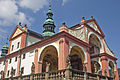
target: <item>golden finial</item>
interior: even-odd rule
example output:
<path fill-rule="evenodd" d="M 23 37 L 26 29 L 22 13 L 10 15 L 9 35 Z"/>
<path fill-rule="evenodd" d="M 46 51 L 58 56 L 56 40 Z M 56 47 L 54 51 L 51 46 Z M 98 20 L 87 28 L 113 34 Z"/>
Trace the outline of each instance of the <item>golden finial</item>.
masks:
<path fill-rule="evenodd" d="M 51 0 L 49 0 L 49 9 L 51 9 Z"/>

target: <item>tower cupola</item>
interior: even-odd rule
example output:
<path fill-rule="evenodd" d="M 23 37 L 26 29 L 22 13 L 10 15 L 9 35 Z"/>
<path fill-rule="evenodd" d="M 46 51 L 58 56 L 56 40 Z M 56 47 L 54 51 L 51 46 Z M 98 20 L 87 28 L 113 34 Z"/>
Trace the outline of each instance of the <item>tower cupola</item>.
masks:
<path fill-rule="evenodd" d="M 2 51 L 1 57 L 2 56 L 6 56 L 7 55 L 9 46 L 8 47 L 8 42 L 5 42 L 7 43 L 3 46 Z"/>
<path fill-rule="evenodd" d="M 41 34 L 45 37 L 49 37 L 54 35 L 55 33 L 55 31 L 54 30 L 56 26 L 54 25 L 54 21 L 52 17 L 53 17 L 53 14 L 51 8 L 51 1 L 49 0 L 49 9 L 46 15 L 47 15 L 47 17 L 45 21 L 43 26 L 44 28 L 43 34 Z"/>

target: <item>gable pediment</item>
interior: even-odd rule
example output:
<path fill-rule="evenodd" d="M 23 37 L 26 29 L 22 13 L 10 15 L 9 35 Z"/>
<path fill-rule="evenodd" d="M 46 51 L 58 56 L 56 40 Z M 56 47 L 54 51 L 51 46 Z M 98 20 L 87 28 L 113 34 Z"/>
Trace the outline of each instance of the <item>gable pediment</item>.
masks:
<path fill-rule="evenodd" d="M 10 37 L 11 40 L 13 38 L 24 32 L 24 30 L 18 26 L 17 26 L 14 31 Z"/>
<path fill-rule="evenodd" d="M 98 27 L 96 23 L 93 21 L 88 23 L 86 23 L 96 31 L 101 34 L 101 32 Z"/>
<path fill-rule="evenodd" d="M 22 33 L 22 32 L 23 31 L 18 28 L 12 37 L 13 38 L 18 35 Z"/>

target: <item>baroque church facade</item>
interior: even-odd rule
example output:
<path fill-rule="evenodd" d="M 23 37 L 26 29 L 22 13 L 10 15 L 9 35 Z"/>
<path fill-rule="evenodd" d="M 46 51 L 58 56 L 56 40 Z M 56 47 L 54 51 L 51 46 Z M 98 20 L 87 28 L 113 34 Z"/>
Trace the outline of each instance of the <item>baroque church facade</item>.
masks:
<path fill-rule="evenodd" d="M 5 54 L 7 50 L 8 54 L 0 58 L 0 73 L 1 71 L 0 78 L 2 78 L 3 77 L 2 72 L 3 72 L 5 78 L 7 78 L 11 77 L 11 72 L 13 72 L 13 77 L 19 76 L 21 71 L 22 76 L 27 75 L 28 75 L 32 73 L 31 67 L 34 67 L 34 73 L 39 73 L 46 72 L 46 68 L 48 64 L 49 66 L 49 71 L 54 71 L 66 69 L 69 62 L 70 62 L 71 68 L 74 69 L 81 71 L 84 71 L 84 67 L 88 73 L 97 73 L 101 72 L 101 75 L 110 77 L 113 75 L 115 76 L 115 80 L 119 80 L 118 72 L 117 67 L 117 58 L 116 58 L 114 53 L 111 51 L 106 42 L 104 39 L 105 36 L 97 22 L 92 16 L 91 19 L 87 20 L 86 21 L 84 17 L 83 16 L 79 24 L 69 27 L 68 27 L 64 22 L 60 28 L 59 26 L 59 31 L 56 35 L 54 30 L 56 26 L 55 25 L 52 17 L 53 15 L 51 8 L 51 4 L 47 13 L 47 17 L 45 22 L 43 26 L 44 30 L 42 34 L 40 34 L 28 29 L 26 24 L 24 27 L 19 23 L 11 35 L 9 39 L 9 46 L 5 45 L 2 50 Z M 66 62 L 69 61 L 68 63 Z"/>

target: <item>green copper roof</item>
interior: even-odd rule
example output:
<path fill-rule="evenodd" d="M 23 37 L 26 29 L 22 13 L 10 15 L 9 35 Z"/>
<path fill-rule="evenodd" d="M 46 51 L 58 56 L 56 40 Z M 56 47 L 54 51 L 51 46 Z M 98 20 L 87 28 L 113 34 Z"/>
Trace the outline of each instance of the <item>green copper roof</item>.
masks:
<path fill-rule="evenodd" d="M 47 13 L 48 14 L 53 14 L 51 9 L 49 9 Z"/>
<path fill-rule="evenodd" d="M 46 36 L 53 36 L 55 34 L 52 32 L 45 32 L 41 35 Z"/>
<path fill-rule="evenodd" d="M 49 9 L 46 15 L 47 15 L 47 17 L 45 21 L 43 26 L 44 28 L 44 30 L 42 36 L 46 37 L 53 36 L 55 33 L 54 29 L 55 29 L 54 21 L 52 17 L 53 17 L 53 14 L 51 8 L 51 1 L 49 1 Z"/>
<path fill-rule="evenodd" d="M 2 49 L 4 49 L 8 50 L 9 47 L 7 43 L 6 45 L 4 45 Z"/>
<path fill-rule="evenodd" d="M 48 19 L 43 23 L 46 24 L 54 24 L 54 21 L 52 19 Z"/>

